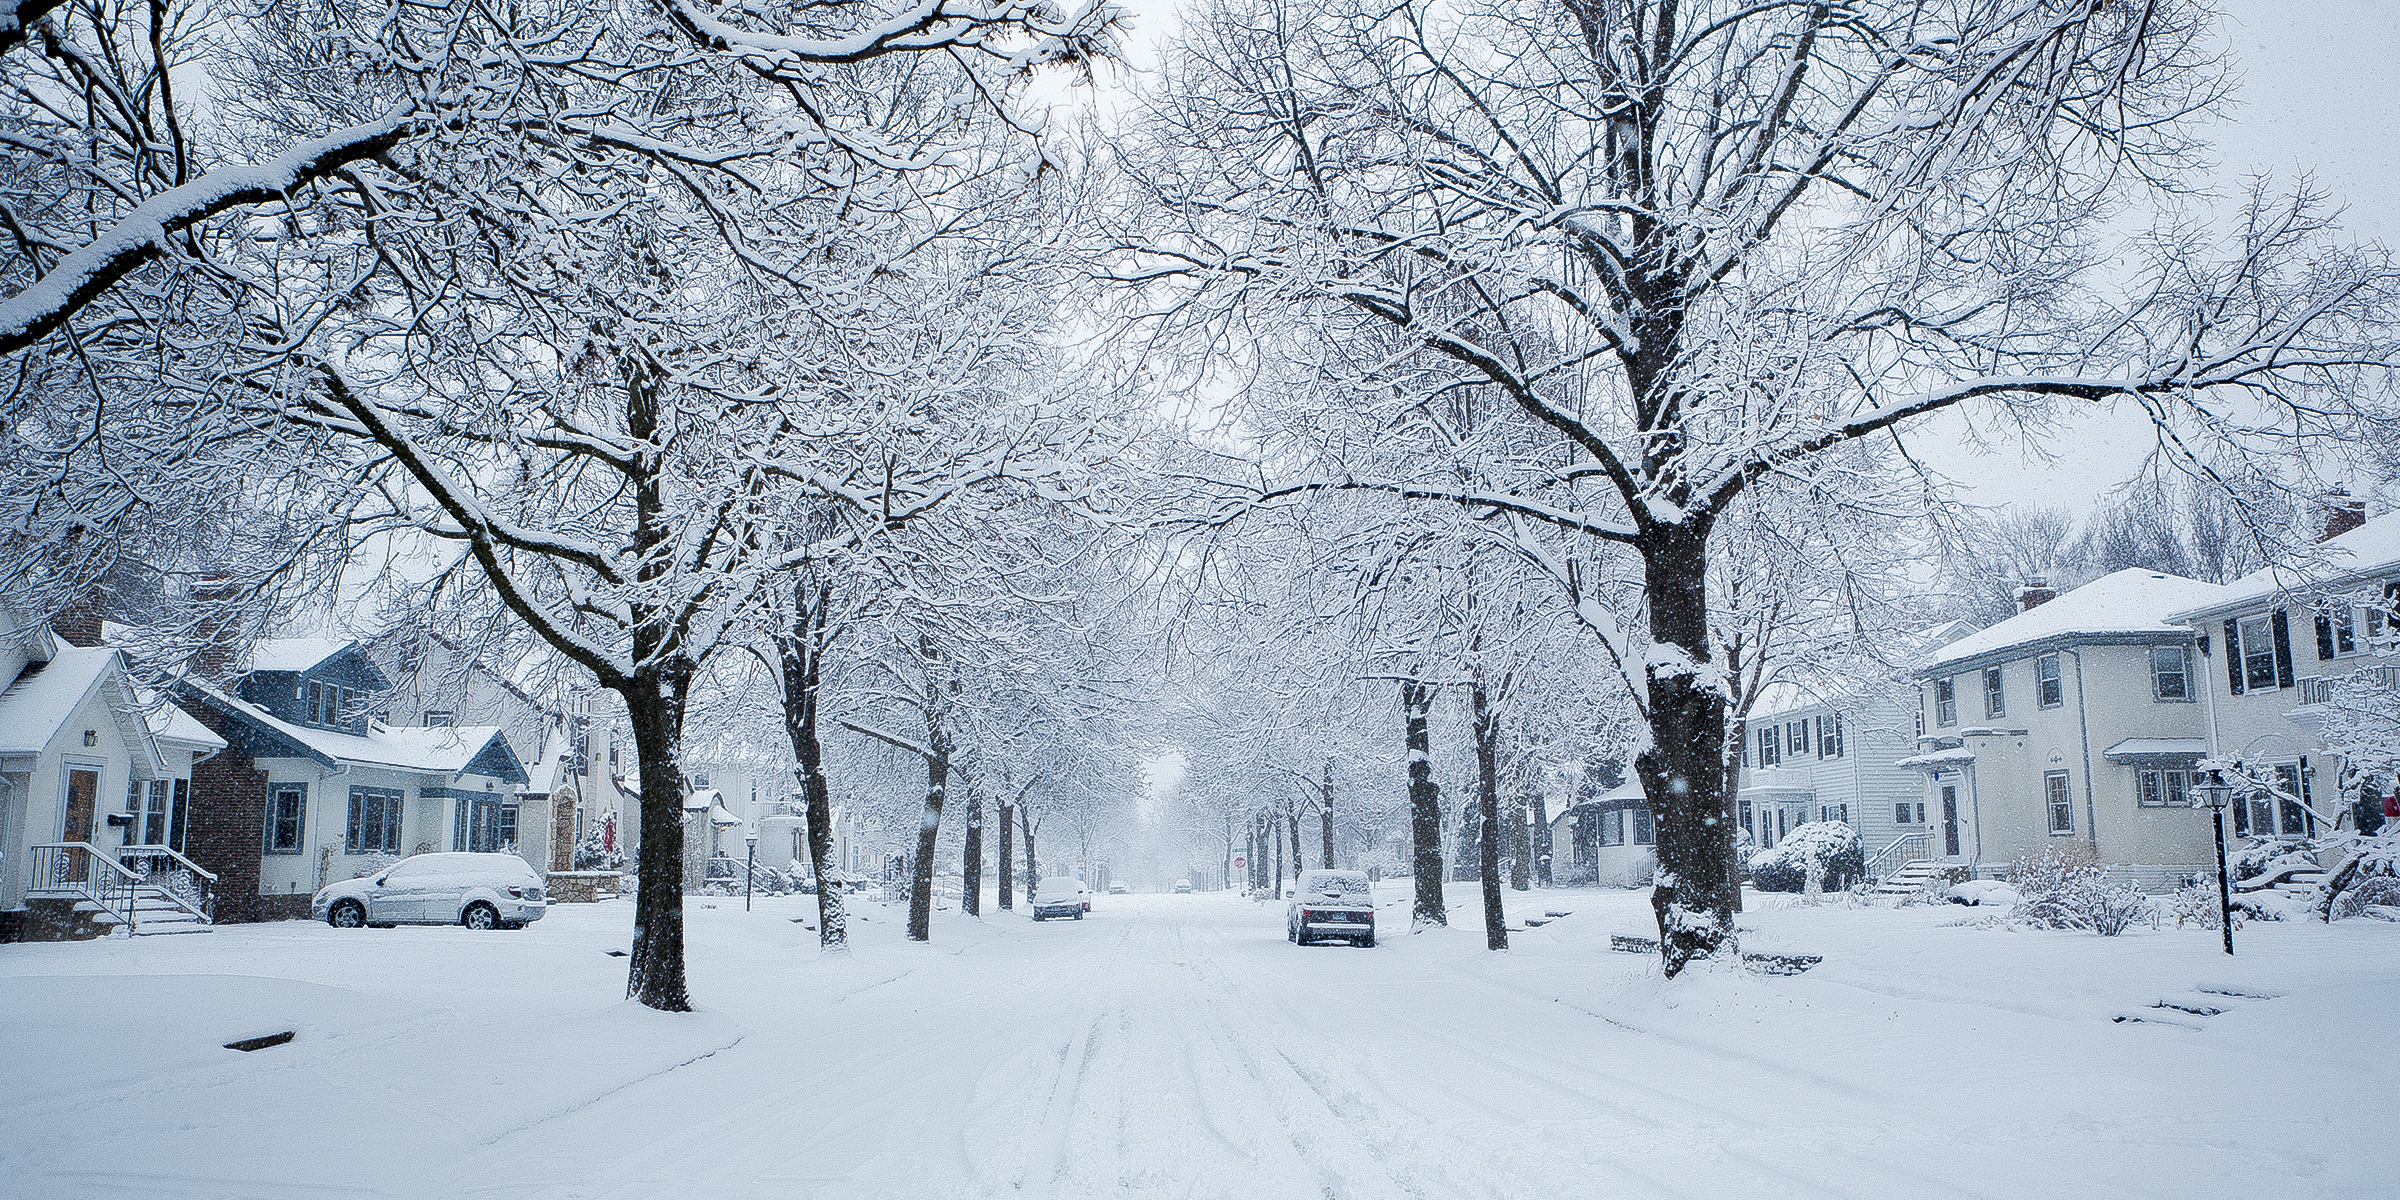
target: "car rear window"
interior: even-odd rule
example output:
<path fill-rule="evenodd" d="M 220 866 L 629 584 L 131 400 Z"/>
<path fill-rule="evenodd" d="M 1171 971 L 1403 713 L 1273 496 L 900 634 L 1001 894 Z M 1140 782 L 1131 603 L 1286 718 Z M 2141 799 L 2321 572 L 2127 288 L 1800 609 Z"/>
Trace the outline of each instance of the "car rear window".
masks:
<path fill-rule="evenodd" d="M 1364 873 L 1340 871 L 1309 872 L 1303 877 L 1300 887 L 1300 894 L 1304 898 L 1324 895 L 1328 893 L 1345 900 L 1371 901 L 1372 891 L 1370 882 Z"/>
<path fill-rule="evenodd" d="M 1056 902 L 1081 899 L 1081 882 L 1071 877 L 1045 877 L 1037 883 L 1036 897 L 1038 902 Z"/>

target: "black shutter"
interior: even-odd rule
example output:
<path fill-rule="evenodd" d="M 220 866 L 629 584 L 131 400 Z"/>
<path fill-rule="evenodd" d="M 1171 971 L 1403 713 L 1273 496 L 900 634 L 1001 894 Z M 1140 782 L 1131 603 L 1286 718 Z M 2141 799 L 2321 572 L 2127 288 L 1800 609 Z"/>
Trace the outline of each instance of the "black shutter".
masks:
<path fill-rule="evenodd" d="M 2238 625 L 2235 619 L 2227 619 L 2224 623 L 2224 644 L 2231 693 L 2235 695 L 2243 694 L 2244 689 L 2242 653 L 2238 635 Z"/>
<path fill-rule="evenodd" d="M 2314 617 L 2317 654 L 2318 661 L 2333 660 L 2335 653 L 2332 622 L 2327 614 L 2319 612 Z"/>
<path fill-rule="evenodd" d="M 361 851 L 361 842 L 365 829 L 365 798 L 359 789 L 353 787 L 349 794 L 345 848 L 347 853 L 355 854 Z"/>
<path fill-rule="evenodd" d="M 2286 611 L 2278 608 L 2272 615 L 2272 627 L 2278 688 L 2292 688 L 2295 684 L 2293 662 L 2289 642 L 2288 621 Z"/>

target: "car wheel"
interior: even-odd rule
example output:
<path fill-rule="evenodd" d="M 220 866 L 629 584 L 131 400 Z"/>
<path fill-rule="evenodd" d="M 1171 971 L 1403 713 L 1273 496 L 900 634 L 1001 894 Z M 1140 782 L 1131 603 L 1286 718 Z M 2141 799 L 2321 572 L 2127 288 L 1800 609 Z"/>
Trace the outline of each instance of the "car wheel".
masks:
<path fill-rule="evenodd" d="M 489 904 L 478 902 L 469 906 L 462 915 L 461 923 L 470 929 L 489 930 L 496 928 L 499 924 L 496 910 Z"/>
<path fill-rule="evenodd" d="M 1074 919 L 1079 920 L 1083 919 L 1084 914 L 1080 911 L 1076 913 Z"/>
<path fill-rule="evenodd" d="M 328 914 L 328 924 L 337 928 L 359 928 L 366 925 L 364 905 L 354 900 L 342 900 L 333 905 Z"/>

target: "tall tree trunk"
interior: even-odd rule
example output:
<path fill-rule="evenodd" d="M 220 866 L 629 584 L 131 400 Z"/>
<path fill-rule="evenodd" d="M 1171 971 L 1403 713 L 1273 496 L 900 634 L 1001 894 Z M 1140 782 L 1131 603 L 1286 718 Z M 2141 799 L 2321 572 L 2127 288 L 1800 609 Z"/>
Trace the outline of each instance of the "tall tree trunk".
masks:
<path fill-rule="evenodd" d="M 930 940 L 935 850 L 943 807 L 946 801 L 950 761 L 948 734 L 937 725 L 929 725 L 929 753 L 925 758 L 927 781 L 926 797 L 917 838 L 915 859 L 912 865 L 912 883 L 907 932 L 908 939 L 921 942 Z"/>
<path fill-rule="evenodd" d="M 1742 758 L 1749 733 L 1746 717 L 1737 716 L 1731 724 L 1726 738 L 1725 761 L 1724 808 L 1723 815 L 1729 837 L 1735 840 L 1736 850 L 1727 855 L 1726 864 L 1732 912 L 1743 912 L 1741 887 L 1743 867 L 1738 850 L 1739 829 L 1738 798 Z"/>
<path fill-rule="evenodd" d="M 1706 623 L 1706 526 L 1696 523 L 1652 527 L 1641 541 L 1653 650 L 1647 667 L 1651 745 L 1636 756 L 1635 767 L 1656 820 L 1658 870 L 1652 900 L 1660 931 L 1664 974 L 1673 978 L 1695 959 L 1739 955 L 1732 920 L 1731 831 L 1725 817 L 1725 697 L 1704 676 L 1711 655 Z M 1662 651 L 1679 649 L 1689 664 L 1676 664 Z"/>
<path fill-rule="evenodd" d="M 816 884 L 820 952 L 846 952 L 846 893 L 833 878 L 830 788 L 824 772 L 824 756 L 819 727 L 823 655 L 832 594 L 830 584 L 796 585 L 792 627 L 777 631 L 787 736 L 793 749 L 803 795 L 808 851 Z"/>
<path fill-rule="evenodd" d="M 1013 823 L 1015 808 L 1012 804 L 1004 802 L 1000 805 L 999 836 L 996 860 L 998 875 L 998 907 L 1003 910 L 1013 910 Z"/>
<path fill-rule="evenodd" d="M 684 962 L 683 916 L 684 834 L 684 781 L 678 762 L 688 664 L 671 661 L 666 672 L 654 667 L 637 672 L 621 694 L 626 705 L 641 776 L 639 788 L 640 839 L 633 940 L 629 954 L 628 997 L 648 1007 L 671 1012 L 691 1011 Z"/>
<path fill-rule="evenodd" d="M 969 788 L 970 798 L 964 835 L 962 874 L 962 913 L 971 916 L 980 916 L 980 890 L 983 866 L 983 846 L 982 842 L 983 814 L 982 804 Z"/>
<path fill-rule="evenodd" d="M 1520 795 L 1519 809 L 1512 817 L 1513 832 L 1510 843 L 1511 867 L 1510 887 L 1514 890 L 1525 891 L 1530 889 L 1532 874 L 1532 827 L 1534 795 L 1528 792 Z"/>
<path fill-rule="evenodd" d="M 1276 899 L 1282 897 L 1284 881 L 1283 841 L 1279 823 L 1271 812 L 1263 817 L 1263 831 L 1268 843 L 1273 863 L 1272 880 Z"/>
<path fill-rule="evenodd" d="M 1287 805 L 1286 818 L 1288 824 L 1291 848 L 1292 873 L 1295 881 L 1305 869 L 1305 859 L 1300 816 L 1296 805 Z"/>
<path fill-rule="evenodd" d="M 1401 682 L 1401 696 L 1404 714 L 1413 849 L 1412 880 L 1415 897 L 1412 909 L 1412 929 L 1430 925 L 1447 926 L 1443 886 L 1442 826 L 1438 787 L 1433 783 L 1430 762 L 1429 716 L 1433 693 L 1429 685 L 1413 679 Z"/>
<path fill-rule="evenodd" d="M 1547 888 L 1552 885 L 1552 833 L 1546 810 L 1546 798 L 1538 790 L 1529 797 L 1534 819 L 1529 829 L 1532 839 L 1532 853 L 1534 860 L 1536 886 Z"/>
<path fill-rule="evenodd" d="M 1031 819 L 1029 809 L 1020 801 L 1017 806 L 1023 840 L 1023 846 L 1027 892 L 1029 903 L 1036 894 L 1039 876 L 1034 837 L 1035 826 Z"/>
<path fill-rule="evenodd" d="M 1504 912 L 1499 860 L 1500 831 L 1497 768 L 1497 745 L 1499 738 L 1499 717 L 1491 707 L 1486 686 L 1479 678 L 1470 687 L 1473 733 L 1478 770 L 1479 861 L 1488 949 L 1505 950 L 1509 946 Z"/>
<path fill-rule="evenodd" d="M 1334 839 L 1334 796 L 1332 778 L 1332 763 L 1329 759 L 1325 766 L 1319 799 L 1323 860 L 1325 866 L 1330 869 L 1336 866 Z"/>

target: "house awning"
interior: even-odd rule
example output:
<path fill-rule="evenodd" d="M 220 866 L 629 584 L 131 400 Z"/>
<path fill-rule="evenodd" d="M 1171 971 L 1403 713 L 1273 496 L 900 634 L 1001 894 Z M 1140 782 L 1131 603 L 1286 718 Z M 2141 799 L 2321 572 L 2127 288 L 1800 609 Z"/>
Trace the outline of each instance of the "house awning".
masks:
<path fill-rule="evenodd" d="M 2126 765 L 2187 765 L 2205 755 L 2207 751 L 2205 739 L 2196 737 L 2182 738 L 2136 738 L 2123 739 L 2103 751 L 2103 756 L 2108 762 Z"/>
<path fill-rule="evenodd" d="M 1936 771 L 1964 767 L 1975 762 L 1975 753 L 1971 748 L 1957 747 L 1899 759 L 1894 765 L 1907 769 L 1925 771 Z"/>

